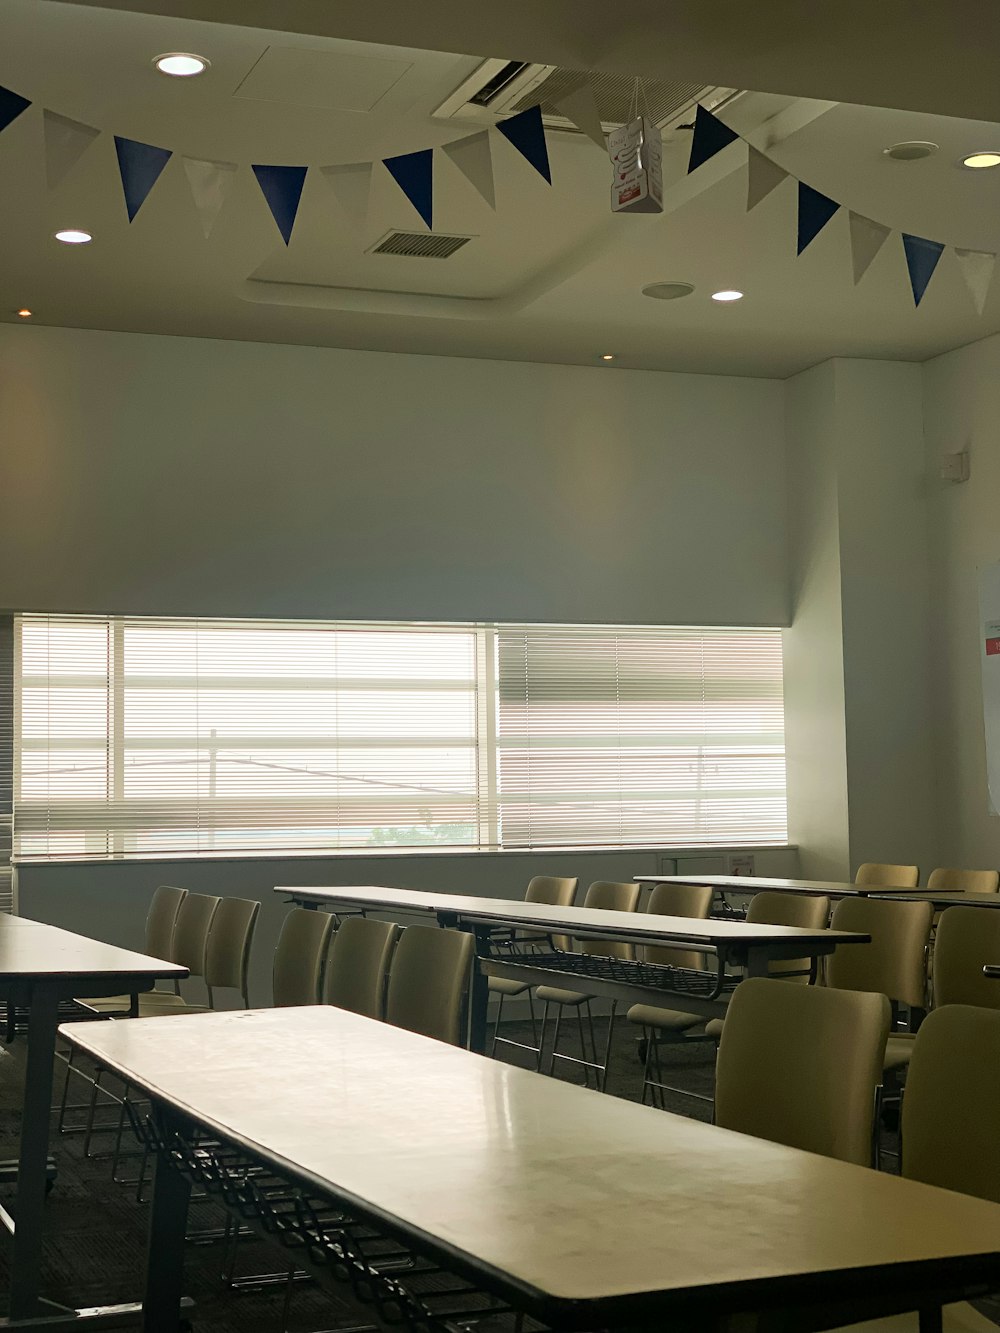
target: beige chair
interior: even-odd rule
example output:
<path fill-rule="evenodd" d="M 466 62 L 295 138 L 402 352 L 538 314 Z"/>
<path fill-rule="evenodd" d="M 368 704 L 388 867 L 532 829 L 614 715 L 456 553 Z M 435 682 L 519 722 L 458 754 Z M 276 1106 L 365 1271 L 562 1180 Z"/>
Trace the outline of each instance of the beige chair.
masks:
<path fill-rule="evenodd" d="M 1000 1009 L 1000 988 L 996 981 L 983 975 L 983 966 L 1000 961 L 1000 910 L 955 906 L 942 911 L 938 924 L 934 954 L 933 980 L 935 1008 L 956 1004 L 992 1009 Z"/>
<path fill-rule="evenodd" d="M 474 953 L 474 942 L 471 934 L 454 930 L 415 925 L 405 928 L 396 947 L 391 964 L 386 1005 L 386 1022 L 455 1045 L 465 1045 L 467 1004 Z"/>
<path fill-rule="evenodd" d="M 489 994 L 499 998 L 490 1053 L 495 1056 L 497 1045 L 505 1045 L 528 1051 L 538 1058 L 539 1050 L 535 1010 L 531 989 L 528 983 L 506 978 L 489 977 Z M 579 882 L 577 877 L 534 876 L 529 882 L 524 900 L 528 902 L 568 907 L 573 903 Z M 499 1036 L 505 999 L 527 993 L 532 1033 L 532 1045 Z M 530 952 L 549 938 L 537 932 L 519 931 L 514 934 L 509 944 L 513 953 Z"/>
<path fill-rule="evenodd" d="M 345 918 L 335 934 L 327 958 L 322 994 L 322 1002 L 380 1021 L 385 1017 L 386 990 L 391 960 L 400 935 L 400 927 L 394 923 L 359 916 Z"/>
<path fill-rule="evenodd" d="M 292 908 L 285 918 L 274 950 L 272 979 L 273 989 L 273 1002 L 276 1007 L 319 1004 L 321 998 L 324 969 L 335 920 L 330 913 L 304 908 Z"/>
<path fill-rule="evenodd" d="M 996 870 L 968 870 L 948 868 L 937 868 L 931 872 L 927 882 L 927 889 L 933 891 L 955 891 L 975 893 L 997 893 L 1000 888 L 1000 873 Z"/>
<path fill-rule="evenodd" d="M 704 1032 L 693 1038 L 688 1035 L 692 1029 L 701 1027 L 704 1021 L 701 1016 L 645 1004 L 630 1006 L 626 1015 L 627 1021 L 643 1028 L 644 1075 L 641 1101 L 645 1102 L 649 1093 L 654 1104 L 663 1105 L 663 1091 L 684 1092 L 662 1083 L 658 1046 L 705 1039 Z M 646 903 L 647 914 L 706 919 L 710 916 L 714 893 L 711 886 L 660 884 L 655 886 Z M 697 951 L 649 945 L 639 947 L 640 961 L 662 966 L 701 971 L 705 964 L 704 955 Z M 689 1093 L 701 1101 L 701 1094 Z"/>
<path fill-rule="evenodd" d="M 732 996 L 719 1048 L 716 1077 L 715 1120 L 722 1127 L 860 1165 L 872 1162 L 876 1096 L 891 1016 L 890 1004 L 883 994 L 834 990 L 765 978 L 742 981 Z"/>
<path fill-rule="evenodd" d="M 902 1176 L 936 1186 L 1000 1203 L 1000 1138 L 996 1131 L 996 1111 L 1000 1101 L 1000 1012 L 951 1003 L 931 1013 L 917 1032 L 902 1108 Z M 944 1307 L 942 1324 L 945 1333 L 996 1333 L 996 1325 L 965 1302 Z M 840 1333 L 918 1333 L 919 1316 L 915 1313 L 852 1325 Z M 991 918 L 995 913 L 966 908 L 968 914 Z M 963 909 L 955 908 L 946 911 L 944 920 Z"/>
<path fill-rule="evenodd" d="M 545 985 L 537 988 L 536 995 L 544 1004 L 537 1067 L 541 1069 L 550 1007 L 555 1006 L 556 1014 L 547 1072 L 553 1075 L 557 1059 L 582 1067 L 589 1086 L 591 1072 L 595 1075 L 597 1087 L 603 1090 L 606 1085 L 617 1003 L 612 1000 L 602 1061 L 598 1058 L 590 994 Z M 582 906 L 592 909 L 635 912 L 639 901 L 641 886 L 635 883 L 596 881 L 588 887 Z M 589 955 L 631 960 L 635 956 L 632 944 L 595 939 L 577 941 L 581 953 Z M 576 1010 L 581 1051 L 580 1058 L 558 1051 L 561 1017 L 565 1007 Z M 591 1046 L 588 1053 L 583 1018 L 585 1009 Z"/>
<path fill-rule="evenodd" d="M 205 1006 L 189 1005 L 181 996 L 159 991 L 148 992 L 140 998 L 140 1016 L 164 1016 L 170 1013 L 205 1012 L 215 1008 L 215 991 L 232 989 L 238 992 L 245 1008 L 249 1008 L 249 962 L 253 938 L 260 909 L 260 901 L 226 897 L 221 899 L 210 924 L 205 954 L 204 977 L 209 1003 Z"/>
<path fill-rule="evenodd" d="M 188 892 L 185 888 L 173 886 L 159 886 L 154 890 L 146 917 L 143 950 L 147 956 L 172 961 L 173 940 L 178 914 Z M 78 1002 L 87 1009 L 105 1016 L 116 1014 L 123 1016 L 138 1014 L 138 996 L 118 995 L 98 998 L 94 997 Z"/>
<path fill-rule="evenodd" d="M 825 896 L 808 897 L 789 894 L 778 891 L 763 891 L 754 896 L 749 906 L 746 917 L 748 923 L 795 927 L 800 929 L 821 930 L 827 927 L 830 919 L 830 899 Z M 794 960 L 772 960 L 768 969 L 770 977 L 806 984 L 813 980 L 813 959 L 802 958 Z M 718 1040 L 722 1034 L 724 1019 L 712 1019 L 705 1027 L 706 1035 Z"/>
<path fill-rule="evenodd" d="M 858 867 L 854 882 L 858 887 L 871 887 L 913 889 L 917 887 L 919 880 L 919 868 L 914 865 L 903 865 L 884 863 L 864 863 Z"/>

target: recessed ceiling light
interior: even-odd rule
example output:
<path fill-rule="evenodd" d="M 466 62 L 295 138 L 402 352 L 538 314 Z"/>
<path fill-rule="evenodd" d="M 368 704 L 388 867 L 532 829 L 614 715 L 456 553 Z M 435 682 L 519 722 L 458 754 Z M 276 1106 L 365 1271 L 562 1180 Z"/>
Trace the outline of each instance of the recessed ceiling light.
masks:
<path fill-rule="evenodd" d="M 653 299 L 666 300 L 680 299 L 693 293 L 694 287 L 691 283 L 667 281 L 650 284 L 642 288 L 642 294 Z"/>
<path fill-rule="evenodd" d="M 67 245 L 78 245 L 90 243 L 93 239 L 92 234 L 84 230 L 76 229 L 63 229 L 58 231 L 54 234 L 55 238 L 60 242 Z"/>
<path fill-rule="evenodd" d="M 717 302 L 724 303 L 734 302 L 743 299 L 744 292 L 732 289 L 723 289 L 712 294 L 712 300 Z"/>
<path fill-rule="evenodd" d="M 615 355 L 608 353 L 606 354 L 602 354 L 601 359 L 606 362 L 610 362 L 615 360 Z"/>
<path fill-rule="evenodd" d="M 191 53 L 165 53 L 154 58 L 153 62 L 157 70 L 168 76 L 184 78 L 199 75 L 209 68 L 210 63 L 207 58 Z"/>
<path fill-rule="evenodd" d="M 32 311 L 25 307 L 26 308 L 21 308 L 16 311 L 17 316 L 21 318 L 28 318 L 32 316 Z"/>
<path fill-rule="evenodd" d="M 883 155 L 897 161 L 916 161 L 929 157 L 938 151 L 938 145 L 928 141 L 905 141 L 889 146 L 883 150 Z"/>
<path fill-rule="evenodd" d="M 979 151 L 966 156 L 962 160 L 962 165 L 967 168 L 975 170 L 985 169 L 1000 166 L 1000 152 L 992 151 Z"/>

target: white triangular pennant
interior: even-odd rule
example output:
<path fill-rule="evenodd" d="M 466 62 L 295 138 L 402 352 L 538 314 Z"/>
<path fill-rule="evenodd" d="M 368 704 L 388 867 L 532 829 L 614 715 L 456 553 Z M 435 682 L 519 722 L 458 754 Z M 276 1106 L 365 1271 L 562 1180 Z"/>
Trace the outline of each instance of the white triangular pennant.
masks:
<path fill-rule="evenodd" d="M 210 234 L 213 226 L 222 208 L 238 169 L 236 164 L 183 157 L 182 162 L 206 239 Z"/>
<path fill-rule="evenodd" d="M 585 82 L 554 103 L 556 110 L 573 124 L 602 150 L 606 150 L 606 140 L 594 92 L 590 83 Z"/>
<path fill-rule="evenodd" d="M 443 151 L 493 209 L 496 205 L 492 157 L 488 131 L 483 130 L 447 144 L 443 145 Z"/>
<path fill-rule="evenodd" d="M 955 255 L 959 261 L 962 272 L 973 299 L 978 314 L 982 316 L 992 281 L 997 257 L 995 253 L 983 252 L 955 248 Z"/>
<path fill-rule="evenodd" d="M 100 130 L 45 109 L 43 113 L 43 129 L 47 182 L 50 189 L 55 188 L 64 178 L 91 144 L 100 135 Z"/>
<path fill-rule="evenodd" d="M 854 281 L 856 286 L 865 274 L 891 232 L 890 228 L 853 211 L 849 211 L 849 225 Z"/>
<path fill-rule="evenodd" d="M 355 228 L 362 229 L 366 226 L 371 187 L 373 166 L 372 162 L 322 166 L 321 171 L 334 193 L 340 206 Z"/>
<path fill-rule="evenodd" d="M 769 158 L 748 143 L 747 211 L 751 210 L 787 178 L 788 173 Z"/>

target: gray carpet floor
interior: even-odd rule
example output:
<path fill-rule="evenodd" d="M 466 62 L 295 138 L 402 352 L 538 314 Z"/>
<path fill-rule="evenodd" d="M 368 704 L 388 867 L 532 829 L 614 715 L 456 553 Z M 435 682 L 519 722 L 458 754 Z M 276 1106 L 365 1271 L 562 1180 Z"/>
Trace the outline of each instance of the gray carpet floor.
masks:
<path fill-rule="evenodd" d="M 81 1134 L 52 1135 L 60 1174 L 47 1203 L 47 1239 L 44 1267 L 44 1292 L 52 1299 L 75 1307 L 141 1299 L 148 1205 L 137 1200 L 135 1189 L 113 1182 L 107 1155 L 85 1157 Z M 344 1330 L 367 1323 L 364 1311 L 310 1284 L 297 1284 L 287 1325 L 283 1323 L 284 1289 L 279 1286 L 263 1292 L 231 1292 L 220 1281 L 224 1248 L 219 1244 L 190 1244 L 186 1255 L 186 1293 L 196 1302 L 191 1318 L 197 1333 L 278 1333 L 285 1326 L 293 1333 L 309 1330 Z M 0 1156 L 16 1153 L 25 1039 L 19 1038 L 10 1048 L 0 1047 Z M 679 1088 L 711 1096 L 715 1048 L 708 1042 L 673 1051 L 664 1077 Z M 608 1094 L 638 1101 L 643 1076 L 634 1031 L 622 1024 L 615 1040 Z M 249 1238 L 239 1245 L 238 1272 L 255 1273 L 287 1269 L 287 1256 L 267 1242 Z M 711 1119 L 711 1104 L 679 1094 L 666 1094 L 667 1108 L 705 1120 Z M 203 1229 L 221 1225 L 222 1213 L 207 1199 L 192 1206 L 192 1228 Z M 0 1242 L 0 1311 L 4 1306 L 8 1284 L 8 1246 Z M 504 1024 L 504 1034 L 522 1042 L 531 1038 L 527 1023 Z M 517 1064 L 530 1064 L 530 1057 L 508 1046 L 497 1053 Z M 559 1062 L 557 1075 L 581 1083 L 582 1070 Z M 565 1030 L 565 1050 L 580 1053 L 574 1024 Z M 978 1307 L 1000 1326 L 1000 1303 L 983 1303 Z M 111 1134 L 96 1137 L 93 1146 L 100 1153 L 111 1148 Z"/>

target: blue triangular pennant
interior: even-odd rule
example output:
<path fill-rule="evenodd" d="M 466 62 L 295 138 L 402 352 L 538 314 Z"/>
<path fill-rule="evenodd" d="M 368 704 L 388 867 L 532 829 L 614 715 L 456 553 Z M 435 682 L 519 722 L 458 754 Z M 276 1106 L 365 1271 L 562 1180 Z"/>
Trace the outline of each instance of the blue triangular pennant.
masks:
<path fill-rule="evenodd" d="M 433 149 L 425 149 L 384 159 L 384 165 L 426 224 L 428 229 L 432 229 L 433 207 Z"/>
<path fill-rule="evenodd" d="M 696 110 L 694 130 L 688 166 L 688 175 L 702 165 L 731 143 L 738 139 L 739 135 L 699 104 Z"/>
<path fill-rule="evenodd" d="M 0 132 L 10 124 L 25 110 L 30 106 L 31 102 L 20 95 L 4 87 L 0 87 Z"/>
<path fill-rule="evenodd" d="M 799 256 L 831 219 L 840 207 L 839 203 L 799 180 L 798 185 L 798 221 L 797 252 Z"/>
<path fill-rule="evenodd" d="M 551 185 L 551 174 L 540 104 L 536 105 L 514 116 L 497 123 L 496 127 L 539 173 Z"/>
<path fill-rule="evenodd" d="M 253 165 L 252 169 L 276 224 L 286 244 L 290 241 L 308 168 L 304 166 Z"/>
<path fill-rule="evenodd" d="M 133 220 L 172 155 L 171 151 L 115 135 L 115 145 L 129 222 Z"/>
<path fill-rule="evenodd" d="M 902 232 L 902 239 L 908 272 L 915 305 L 919 306 L 944 250 L 944 244 Z"/>

